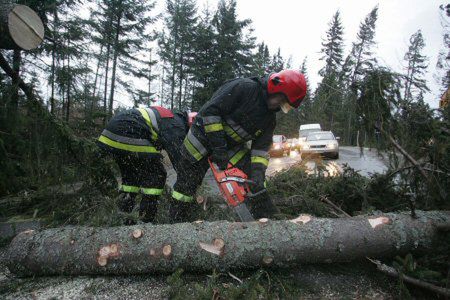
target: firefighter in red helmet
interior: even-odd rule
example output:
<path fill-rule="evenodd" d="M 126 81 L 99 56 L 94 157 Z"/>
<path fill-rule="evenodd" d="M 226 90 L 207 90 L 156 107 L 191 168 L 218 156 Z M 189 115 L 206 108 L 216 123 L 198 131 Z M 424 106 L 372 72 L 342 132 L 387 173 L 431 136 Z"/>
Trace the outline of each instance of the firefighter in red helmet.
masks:
<path fill-rule="evenodd" d="M 222 85 L 199 111 L 183 143 L 181 150 L 182 159 L 180 172 L 177 172 L 177 181 L 174 186 L 170 210 L 171 220 L 176 221 L 185 221 L 193 205 L 193 196 L 201 182 L 209 165 L 207 161 L 209 157 L 220 169 L 225 169 L 229 163 L 243 170 L 256 184 L 252 186 L 252 192 L 256 193 L 264 189 L 265 173 L 268 163 L 268 151 L 272 143 L 272 138 L 276 123 L 276 112 L 280 110 L 286 113 L 293 108 L 298 108 L 306 95 L 307 87 L 304 75 L 296 70 L 284 70 L 265 77 L 242 78 L 231 80 Z M 277 211 L 266 192 L 263 197 L 253 198 L 249 204 L 252 214 L 256 218 L 272 216 Z"/>

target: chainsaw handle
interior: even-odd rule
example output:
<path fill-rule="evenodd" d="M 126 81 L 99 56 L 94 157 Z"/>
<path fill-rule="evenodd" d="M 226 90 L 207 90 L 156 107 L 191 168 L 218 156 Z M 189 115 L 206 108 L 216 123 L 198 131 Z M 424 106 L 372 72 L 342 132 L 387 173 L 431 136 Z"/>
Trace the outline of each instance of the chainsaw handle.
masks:
<path fill-rule="evenodd" d="M 253 198 L 262 194 L 267 193 L 267 188 L 266 190 L 265 188 L 255 193 L 252 193 L 250 192 L 245 195 L 249 198 Z"/>
<path fill-rule="evenodd" d="M 208 160 L 210 167 L 213 171 L 217 170 L 224 171 L 220 169 L 217 164 L 212 161 L 211 158 L 208 158 Z M 234 167 L 233 166 L 233 165 L 229 163 L 228 162 L 227 169 Z"/>

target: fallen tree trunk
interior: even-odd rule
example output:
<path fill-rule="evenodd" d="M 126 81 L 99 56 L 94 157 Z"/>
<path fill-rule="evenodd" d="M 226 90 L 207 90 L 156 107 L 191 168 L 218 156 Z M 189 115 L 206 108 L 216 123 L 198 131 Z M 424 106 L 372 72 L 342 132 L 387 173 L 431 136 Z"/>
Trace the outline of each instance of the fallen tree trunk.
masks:
<path fill-rule="evenodd" d="M 29 50 L 37 48 L 42 43 L 44 36 L 44 26 L 39 16 L 32 9 L 27 6 L 17 4 L 12 1 L 3 1 L 0 5 L 0 49 L 20 49 Z"/>
<path fill-rule="evenodd" d="M 51 229 L 39 232 L 30 231 L 19 234 L 11 243 L 3 259 L 11 272 L 21 276 L 52 275 L 115 274 L 168 273 L 180 268 L 189 271 L 201 271 L 241 269 L 251 269 L 263 266 L 286 267 L 304 263 L 320 263 L 345 262 L 368 257 L 378 258 L 403 254 L 416 250 L 430 249 L 439 232 L 436 225 L 450 223 L 450 212 L 441 212 L 435 211 L 425 212 L 419 211 L 415 220 L 407 213 L 391 213 L 378 216 L 363 216 L 339 219 L 316 218 L 304 215 L 289 221 L 274 221 L 266 219 L 248 223 L 206 222 L 183 223 L 170 225 L 141 225 L 106 228 L 71 227 Z"/>

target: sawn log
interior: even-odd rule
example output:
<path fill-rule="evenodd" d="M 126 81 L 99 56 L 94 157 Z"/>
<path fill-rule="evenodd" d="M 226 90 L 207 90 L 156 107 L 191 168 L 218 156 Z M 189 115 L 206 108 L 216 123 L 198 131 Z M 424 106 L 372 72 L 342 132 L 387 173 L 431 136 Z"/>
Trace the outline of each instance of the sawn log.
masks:
<path fill-rule="evenodd" d="M 438 224 L 450 224 L 450 212 L 431 211 L 427 212 L 419 211 L 415 219 L 406 213 L 389 213 L 376 216 L 362 216 L 347 218 L 317 218 L 305 215 L 289 221 L 274 221 L 266 219 L 248 223 L 232 223 L 224 221 L 184 223 L 168 225 L 141 225 L 106 228 L 74 227 L 57 228 L 40 231 L 30 231 L 19 234 L 11 243 L 3 259 L 11 272 L 21 276 L 55 275 L 114 274 L 170 273 L 179 268 L 192 272 L 217 270 L 252 269 L 263 266 L 280 267 L 290 267 L 296 264 L 346 262 L 367 257 L 378 258 L 404 254 L 412 251 L 430 249 L 439 235 Z"/>
<path fill-rule="evenodd" d="M 37 48 L 42 42 L 44 38 L 44 26 L 40 18 L 37 13 L 27 6 L 14 3 L 16 1 L 9 1 L 8 0 L 0 2 L 0 49 L 18 49 L 29 50 Z"/>

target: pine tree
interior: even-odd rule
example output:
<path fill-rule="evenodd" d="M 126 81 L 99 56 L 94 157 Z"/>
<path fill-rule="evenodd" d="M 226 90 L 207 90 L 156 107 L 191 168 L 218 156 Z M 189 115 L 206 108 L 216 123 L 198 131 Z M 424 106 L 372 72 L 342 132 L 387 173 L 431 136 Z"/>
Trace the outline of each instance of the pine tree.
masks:
<path fill-rule="evenodd" d="M 426 80 L 424 78 L 425 73 L 428 66 L 427 63 L 427 58 L 421 54 L 422 51 L 425 46 L 424 40 L 422 34 L 420 30 L 419 30 L 410 37 L 410 44 L 408 50 L 405 55 L 404 59 L 407 63 L 405 79 L 404 101 L 407 103 L 416 99 L 425 92 L 430 91 L 426 84 Z"/>
<path fill-rule="evenodd" d="M 215 43 L 215 35 L 212 23 L 212 13 L 207 6 L 200 17 L 200 20 L 195 31 L 193 46 L 193 58 L 191 68 L 193 77 L 194 89 L 192 103 L 192 110 L 198 110 L 201 106 L 201 105 L 207 101 L 214 91 L 212 84 L 212 75 L 214 71 L 214 67 L 218 60 L 217 47 Z"/>
<path fill-rule="evenodd" d="M 375 28 L 378 15 L 378 5 L 372 9 L 372 10 L 366 17 L 364 21 L 360 23 L 359 31 L 357 34 L 357 40 L 353 43 L 351 52 L 345 62 L 345 69 L 350 71 L 348 78 L 350 86 L 354 86 L 356 82 L 364 76 L 364 72 L 373 66 L 376 61 L 373 55 L 372 48 L 375 44 Z"/>
<path fill-rule="evenodd" d="M 167 80 L 170 86 L 170 106 L 172 110 L 175 106 L 175 98 L 177 98 L 178 105 L 178 109 L 188 106 L 182 103 L 183 96 L 186 92 L 185 82 L 189 82 L 187 74 L 192 72 L 189 69 L 193 54 L 192 50 L 194 37 L 194 29 L 197 23 L 196 6 L 194 0 L 166 0 L 166 16 L 164 22 L 168 32 L 160 33 L 159 38 L 160 51 L 159 56 L 167 63 L 164 67 L 167 74 Z"/>
<path fill-rule="evenodd" d="M 372 9 L 372 10 L 360 24 L 357 35 L 356 42 L 353 42 L 351 51 L 344 62 L 339 80 L 345 82 L 346 91 L 342 105 L 342 109 L 346 114 L 345 124 L 342 124 L 344 138 L 344 142 L 348 144 L 355 144 L 356 142 L 358 133 L 356 129 L 357 117 L 356 112 L 357 100 L 361 91 L 360 85 L 366 74 L 376 67 L 376 60 L 373 54 L 372 49 L 375 44 L 375 29 L 378 16 L 378 5 Z"/>
<path fill-rule="evenodd" d="M 325 61 L 325 65 L 319 72 L 320 75 L 324 77 L 331 74 L 335 74 L 339 72 L 342 64 L 343 50 L 343 29 L 342 22 L 340 17 L 340 13 L 338 10 L 333 16 L 331 21 L 329 24 L 329 28 L 326 34 L 326 39 L 322 43 L 322 49 L 321 51 L 323 55 L 320 59 Z"/>
<path fill-rule="evenodd" d="M 450 86 L 450 4 L 445 5 L 440 5 L 440 9 L 442 13 L 442 24 L 444 31 L 443 37 L 443 41 L 445 48 L 439 54 L 437 64 L 437 68 L 443 71 L 444 73 L 440 80 L 441 87 L 443 92 L 447 91 Z"/>
<path fill-rule="evenodd" d="M 301 105 L 298 109 L 298 117 L 300 124 L 313 123 L 320 123 L 320 122 L 315 115 L 317 113 L 312 109 L 314 108 L 313 101 L 314 97 L 311 94 L 311 88 L 308 73 L 307 61 L 307 57 L 305 57 L 300 67 L 300 72 L 305 76 L 307 87 L 307 92 L 305 97 Z"/>
<path fill-rule="evenodd" d="M 254 56 L 254 62 L 253 73 L 256 75 L 264 76 L 262 75 L 269 73 L 270 58 L 270 54 L 268 48 L 268 46 L 263 42 L 257 45 L 257 51 Z"/>
<path fill-rule="evenodd" d="M 103 70 L 103 107 L 105 114 L 108 118 L 112 115 L 117 87 L 117 85 L 127 92 L 132 99 L 140 98 L 149 100 L 150 96 L 147 89 L 140 89 L 131 81 L 124 78 L 132 78 L 135 80 L 149 80 L 149 67 L 157 63 L 147 59 L 150 49 L 148 46 L 153 37 L 152 37 L 150 25 L 156 20 L 150 15 L 155 5 L 154 1 L 126 0 L 101 0 L 96 4 L 96 8 L 91 12 L 91 19 L 89 23 L 91 27 L 93 36 L 93 40 L 98 46 L 98 59 L 97 70 L 102 64 Z"/>
<path fill-rule="evenodd" d="M 278 48 L 277 53 L 272 56 L 269 66 L 269 73 L 275 72 L 279 72 L 285 68 L 285 61 L 281 54 L 281 50 L 282 49 Z"/>
<path fill-rule="evenodd" d="M 156 20 L 148 15 L 154 7 L 155 3 L 150 1 L 130 0 L 115 0 L 111 3 L 113 11 L 111 32 L 113 32 L 112 49 L 113 53 L 112 64 L 111 85 L 109 99 L 109 108 L 108 115 L 112 116 L 113 105 L 114 101 L 117 69 L 120 69 L 124 75 L 128 75 L 138 79 L 147 78 L 148 74 L 147 70 L 143 69 L 141 65 L 146 63 L 145 59 L 140 58 L 140 54 L 148 53 L 149 49 L 146 45 L 153 38 L 148 32 L 148 26 Z M 145 90 L 137 89 L 135 85 L 129 82 L 122 80 L 116 80 L 120 85 L 124 87 L 126 91 L 132 95 L 143 95 L 148 98 L 150 97 Z"/>
<path fill-rule="evenodd" d="M 326 34 L 326 38 L 322 43 L 322 47 L 321 51 L 323 55 L 320 60 L 325 61 L 325 65 L 318 73 L 322 76 L 322 80 L 317 89 L 315 95 L 315 109 L 318 114 L 323 114 L 323 118 L 322 125 L 329 130 L 336 130 L 336 126 L 340 121 L 336 119 L 338 113 L 341 108 L 342 98 L 341 83 L 338 75 L 341 69 L 343 48 L 343 28 L 339 11 L 337 11 L 333 16 L 329 24 L 329 28 Z"/>
<path fill-rule="evenodd" d="M 212 24 L 215 31 L 215 38 L 217 46 L 217 51 L 218 59 L 214 69 L 212 84 L 214 91 L 227 80 L 237 77 L 248 75 L 251 69 L 253 56 L 251 52 L 254 47 L 254 38 L 250 35 L 245 34 L 245 30 L 249 29 L 251 23 L 250 19 L 238 20 L 236 9 L 236 0 L 221 0 L 218 5 L 218 8 L 212 20 Z"/>

